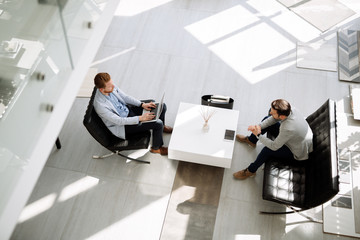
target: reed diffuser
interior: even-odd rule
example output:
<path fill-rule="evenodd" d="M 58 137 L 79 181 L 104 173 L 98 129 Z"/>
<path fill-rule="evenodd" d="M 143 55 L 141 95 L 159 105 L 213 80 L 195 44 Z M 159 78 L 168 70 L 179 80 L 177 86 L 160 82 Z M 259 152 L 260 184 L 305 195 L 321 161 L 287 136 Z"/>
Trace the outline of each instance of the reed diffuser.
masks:
<path fill-rule="evenodd" d="M 209 130 L 209 123 L 208 123 L 210 119 L 214 114 L 216 112 L 214 108 L 211 108 L 207 106 L 201 106 L 200 111 L 200 113 L 203 119 L 204 119 L 203 130 L 203 131 L 208 132 Z"/>

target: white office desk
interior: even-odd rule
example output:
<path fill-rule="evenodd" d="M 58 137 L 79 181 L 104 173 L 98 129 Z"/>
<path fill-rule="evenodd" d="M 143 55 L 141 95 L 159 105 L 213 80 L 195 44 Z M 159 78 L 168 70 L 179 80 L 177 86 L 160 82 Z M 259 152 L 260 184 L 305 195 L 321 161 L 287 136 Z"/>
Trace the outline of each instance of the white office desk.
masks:
<path fill-rule="evenodd" d="M 168 154 L 169 159 L 179 160 L 184 161 L 226 168 L 230 168 L 233 154 L 235 139 L 232 141 L 224 140 L 225 130 L 227 129 L 236 131 L 239 114 L 239 111 L 220 108 L 203 106 L 194 104 L 185 103 L 181 102 L 178 111 L 176 118 L 172 135 L 169 143 Z M 210 108 L 210 111 L 215 109 L 215 112 L 209 121 L 209 128 L 208 132 L 203 131 L 203 127 L 204 121 L 201 115 L 201 108 Z"/>

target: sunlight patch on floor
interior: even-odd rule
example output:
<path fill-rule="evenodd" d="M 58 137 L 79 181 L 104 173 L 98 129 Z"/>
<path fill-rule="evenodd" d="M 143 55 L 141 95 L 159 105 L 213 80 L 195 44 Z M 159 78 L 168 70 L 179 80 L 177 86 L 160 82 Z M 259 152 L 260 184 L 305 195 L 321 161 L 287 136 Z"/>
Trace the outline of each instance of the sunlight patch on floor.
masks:
<path fill-rule="evenodd" d="M 58 200 L 59 202 L 63 202 L 68 200 L 84 192 L 88 191 L 99 184 L 99 179 L 93 177 L 87 176 L 74 182 L 63 188 L 61 192 Z"/>
<path fill-rule="evenodd" d="M 288 59 L 288 55 L 294 52 L 296 48 L 294 44 L 275 30 L 268 27 L 265 23 L 261 23 L 242 32 L 236 34 L 224 40 L 209 47 L 216 55 L 233 69 L 245 78 L 249 83 L 254 84 L 263 80 L 295 64 L 295 59 L 292 61 Z M 244 36 L 253 36 L 252 40 Z M 268 38 L 268 40 L 264 45 L 264 38 Z M 272 41 L 272 39 L 276 39 L 276 41 Z"/>
<path fill-rule="evenodd" d="M 94 66 L 99 64 L 104 63 L 113 59 L 122 55 L 127 54 L 135 50 L 137 48 L 133 47 L 129 47 L 131 48 L 126 49 L 107 57 L 96 61 L 91 64 L 91 66 Z"/>
<path fill-rule="evenodd" d="M 297 41 L 307 42 L 319 36 L 319 31 L 284 8 L 268 8 L 264 13 L 262 5 L 257 1 L 247 1 L 246 4 L 240 4 L 189 25 L 185 26 L 185 30 L 206 46 L 218 57 L 246 79 L 250 83 L 255 84 L 287 68 L 296 64 L 294 57 L 296 54 L 296 45 L 293 43 Z"/>
<path fill-rule="evenodd" d="M 285 36 L 273 26 L 270 26 L 263 18 L 265 17 L 251 14 L 242 6 L 238 5 L 224 11 L 197 22 L 191 24 L 185 27 L 186 30 L 202 43 L 208 45 L 208 48 L 238 73 L 246 78 L 252 84 L 256 83 L 294 64 L 294 61 L 287 61 L 288 53 L 295 53 L 296 47 L 292 41 Z M 269 41 L 264 44 L 264 37 Z M 276 38 L 276 42 L 271 40 Z M 252 35 L 252 38 L 247 37 Z"/>
<path fill-rule="evenodd" d="M 168 201 L 170 195 L 166 195 L 158 200 L 151 203 L 147 205 L 136 211 L 131 211 L 131 214 L 124 217 L 118 221 L 104 228 L 100 231 L 86 239 L 90 240 L 105 239 L 110 239 L 116 236 L 122 239 L 159 239 L 164 215 L 165 215 L 164 206 L 167 206 Z M 154 232 L 155 233 L 159 234 L 159 236 L 154 236 Z"/>
<path fill-rule="evenodd" d="M 234 240 L 260 240 L 261 238 L 261 236 L 259 235 L 243 234 L 239 234 L 235 236 Z"/>
<path fill-rule="evenodd" d="M 203 44 L 211 44 L 211 42 L 218 41 L 225 37 L 230 36 L 237 32 L 246 30 L 247 26 L 250 26 L 256 22 L 258 18 L 252 15 L 245 9 L 242 6 L 238 5 L 233 7 L 196 22 L 189 25 L 185 26 L 185 30 L 186 30 L 190 33 Z"/>
<path fill-rule="evenodd" d="M 57 195 L 58 194 L 52 193 L 26 206 L 23 210 L 19 218 L 18 223 L 22 223 L 40 214 L 45 212 L 51 208 L 54 205 Z"/>

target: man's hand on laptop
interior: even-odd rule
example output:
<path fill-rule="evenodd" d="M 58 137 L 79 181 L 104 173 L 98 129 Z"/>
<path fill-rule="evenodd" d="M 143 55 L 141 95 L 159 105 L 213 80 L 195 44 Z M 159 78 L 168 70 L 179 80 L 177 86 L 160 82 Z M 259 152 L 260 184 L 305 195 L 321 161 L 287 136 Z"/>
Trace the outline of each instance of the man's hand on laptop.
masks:
<path fill-rule="evenodd" d="M 147 121 L 154 119 L 155 115 L 154 113 L 150 112 L 146 113 L 142 114 L 144 115 L 139 116 L 139 120 L 140 122 Z"/>
<path fill-rule="evenodd" d="M 154 102 L 150 102 L 148 103 L 143 103 L 142 106 L 144 109 L 149 111 L 153 108 L 156 108 L 156 104 Z"/>

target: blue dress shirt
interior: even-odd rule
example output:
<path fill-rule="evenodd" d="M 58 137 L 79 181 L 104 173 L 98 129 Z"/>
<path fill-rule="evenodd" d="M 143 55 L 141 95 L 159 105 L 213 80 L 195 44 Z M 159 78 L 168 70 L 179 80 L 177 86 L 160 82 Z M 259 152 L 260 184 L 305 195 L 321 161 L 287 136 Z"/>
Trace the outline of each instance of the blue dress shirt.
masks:
<path fill-rule="evenodd" d="M 127 117 L 129 113 L 129 110 L 126 105 L 119 100 L 113 93 L 110 93 L 109 96 L 106 96 L 110 101 L 113 105 L 117 111 L 120 117 Z"/>

